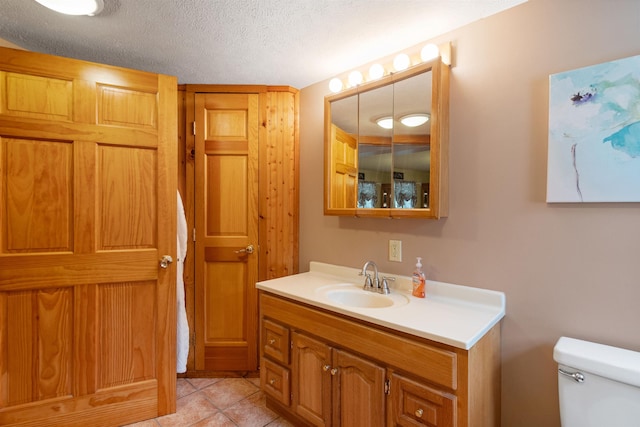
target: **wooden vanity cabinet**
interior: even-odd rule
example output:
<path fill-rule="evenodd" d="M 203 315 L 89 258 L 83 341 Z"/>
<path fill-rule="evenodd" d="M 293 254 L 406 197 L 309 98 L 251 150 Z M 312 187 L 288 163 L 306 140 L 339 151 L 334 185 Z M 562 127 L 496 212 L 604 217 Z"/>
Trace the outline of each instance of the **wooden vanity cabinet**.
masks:
<path fill-rule="evenodd" d="M 332 425 L 381 427 L 385 425 L 385 367 L 344 350 L 334 348 L 324 342 L 301 333 L 293 332 L 293 382 L 292 409 L 299 416 L 317 426 L 327 426 Z"/>
<path fill-rule="evenodd" d="M 260 296 L 261 328 L 261 388 L 265 392 L 268 407 L 293 421 L 295 425 L 324 426 L 419 426 L 456 427 L 496 427 L 500 425 L 500 324 L 495 325 L 469 351 L 382 327 L 261 291 Z M 277 335 L 288 339 L 286 355 L 273 351 L 273 345 L 285 346 L 273 337 L 275 330 L 280 331 Z M 284 396 L 285 390 L 291 390 L 290 396 Z"/>

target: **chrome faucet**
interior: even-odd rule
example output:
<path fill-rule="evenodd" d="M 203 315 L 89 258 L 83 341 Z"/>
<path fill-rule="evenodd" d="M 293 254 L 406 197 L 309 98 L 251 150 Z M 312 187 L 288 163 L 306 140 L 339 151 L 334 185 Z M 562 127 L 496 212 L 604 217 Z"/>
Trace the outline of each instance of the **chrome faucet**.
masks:
<path fill-rule="evenodd" d="M 363 289 L 366 290 L 377 292 L 379 287 L 379 280 L 377 266 L 374 261 L 367 261 L 364 265 L 359 275 L 365 276 L 365 281 Z M 367 271 L 370 265 L 374 270 L 374 276 L 373 279 Z"/>

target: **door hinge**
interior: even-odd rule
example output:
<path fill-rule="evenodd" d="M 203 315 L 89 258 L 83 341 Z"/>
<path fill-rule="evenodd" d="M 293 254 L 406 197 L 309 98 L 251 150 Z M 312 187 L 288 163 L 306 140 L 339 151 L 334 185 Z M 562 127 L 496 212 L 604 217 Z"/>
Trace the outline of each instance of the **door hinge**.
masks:
<path fill-rule="evenodd" d="M 196 123 L 194 120 L 192 123 L 192 135 L 196 136 Z"/>
<path fill-rule="evenodd" d="M 384 389 L 384 394 L 386 395 L 390 395 L 390 380 L 388 379 L 385 380 Z"/>
<path fill-rule="evenodd" d="M 192 233 L 192 239 L 194 243 L 196 240 L 196 230 L 197 229 L 193 228 Z"/>
<path fill-rule="evenodd" d="M 190 345 L 195 347 L 196 345 L 196 334 L 194 333 L 193 332 L 190 336 Z"/>

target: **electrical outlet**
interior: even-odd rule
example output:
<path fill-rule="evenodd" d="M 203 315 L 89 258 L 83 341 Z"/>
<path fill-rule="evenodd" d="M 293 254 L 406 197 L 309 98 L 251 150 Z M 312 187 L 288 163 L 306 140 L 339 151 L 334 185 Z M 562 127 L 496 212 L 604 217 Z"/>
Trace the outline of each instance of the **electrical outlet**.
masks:
<path fill-rule="evenodd" d="M 399 240 L 389 240 L 389 248 L 388 255 L 389 261 L 400 262 L 402 261 L 402 242 Z"/>

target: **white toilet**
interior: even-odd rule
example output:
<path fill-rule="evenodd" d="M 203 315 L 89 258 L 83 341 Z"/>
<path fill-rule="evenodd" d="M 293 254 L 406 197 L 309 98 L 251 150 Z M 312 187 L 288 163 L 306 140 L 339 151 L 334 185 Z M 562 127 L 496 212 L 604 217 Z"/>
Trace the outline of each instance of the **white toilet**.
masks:
<path fill-rule="evenodd" d="M 554 360 L 559 364 L 558 379 L 561 423 L 563 427 L 640 427 L 640 353 L 633 351 L 561 336 L 554 348 Z"/>

